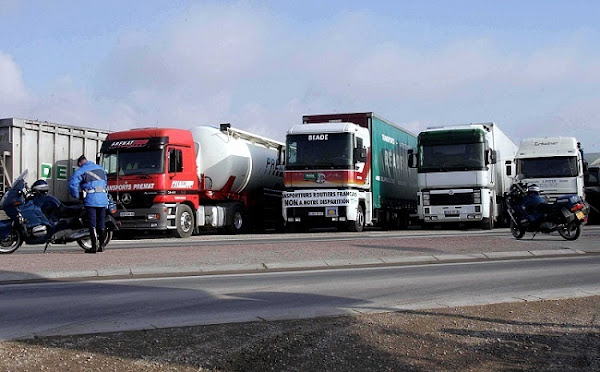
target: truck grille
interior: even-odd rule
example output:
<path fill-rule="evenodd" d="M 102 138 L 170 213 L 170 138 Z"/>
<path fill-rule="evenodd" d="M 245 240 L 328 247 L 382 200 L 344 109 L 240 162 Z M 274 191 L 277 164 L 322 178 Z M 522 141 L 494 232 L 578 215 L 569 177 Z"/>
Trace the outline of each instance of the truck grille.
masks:
<path fill-rule="evenodd" d="M 459 205 L 474 204 L 474 197 L 473 193 L 456 193 L 452 195 L 446 194 L 430 194 L 430 205 L 434 206 L 445 205 Z"/>
<path fill-rule="evenodd" d="M 117 205 L 119 209 L 124 208 L 148 208 L 152 207 L 154 199 L 158 192 L 119 192 L 117 196 L 117 192 L 111 192 L 113 200 L 117 201 Z M 129 196 L 125 196 L 126 193 Z M 125 200 L 128 203 L 124 203 Z"/>
<path fill-rule="evenodd" d="M 288 216 L 291 217 L 312 218 L 325 217 L 325 207 L 308 207 L 304 208 L 292 208 L 288 209 Z M 346 217 L 346 207 L 340 207 L 338 211 L 340 217 Z"/>

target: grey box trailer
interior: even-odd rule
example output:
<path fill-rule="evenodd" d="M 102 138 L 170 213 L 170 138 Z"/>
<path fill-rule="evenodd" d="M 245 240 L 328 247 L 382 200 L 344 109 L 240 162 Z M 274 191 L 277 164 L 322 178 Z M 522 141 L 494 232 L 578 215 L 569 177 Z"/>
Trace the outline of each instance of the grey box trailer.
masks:
<path fill-rule="evenodd" d="M 0 194 L 4 194 L 14 180 L 27 168 L 29 173 L 27 181 L 30 185 L 38 179 L 43 179 L 47 181 L 50 187 L 49 192 L 62 201 L 69 201 L 68 180 L 77 166 L 76 161 L 79 156 L 83 154 L 89 159 L 95 161 L 96 155 L 100 150 L 103 141 L 110 131 L 105 130 L 51 123 L 43 121 L 14 118 L 0 119 Z"/>

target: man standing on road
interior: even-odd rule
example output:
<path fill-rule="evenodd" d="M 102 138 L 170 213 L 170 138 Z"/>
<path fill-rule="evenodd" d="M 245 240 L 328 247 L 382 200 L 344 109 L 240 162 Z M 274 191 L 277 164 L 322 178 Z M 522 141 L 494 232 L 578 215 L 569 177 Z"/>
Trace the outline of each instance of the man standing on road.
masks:
<path fill-rule="evenodd" d="M 108 204 L 107 185 L 107 178 L 106 171 L 99 165 L 87 160 L 85 156 L 81 155 L 77 161 L 78 168 L 73 174 L 69 180 L 69 190 L 72 197 L 79 198 L 80 192 L 83 192 L 84 198 L 84 203 L 88 219 L 88 226 L 90 234 L 92 248 L 84 251 L 90 253 L 102 252 L 104 247 L 104 242 L 106 238 L 105 221 L 105 215 Z"/>

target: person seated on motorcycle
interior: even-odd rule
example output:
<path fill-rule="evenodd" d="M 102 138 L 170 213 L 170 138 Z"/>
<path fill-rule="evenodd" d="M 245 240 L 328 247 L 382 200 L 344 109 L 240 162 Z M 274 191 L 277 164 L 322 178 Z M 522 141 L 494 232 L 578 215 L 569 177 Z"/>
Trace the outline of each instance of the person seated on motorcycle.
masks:
<path fill-rule="evenodd" d="M 540 189 L 537 185 L 533 184 L 527 188 L 527 193 L 523 200 L 523 205 L 530 221 L 531 222 L 538 222 L 542 220 L 544 216 L 544 208 L 546 204 L 546 199 L 540 195 Z"/>

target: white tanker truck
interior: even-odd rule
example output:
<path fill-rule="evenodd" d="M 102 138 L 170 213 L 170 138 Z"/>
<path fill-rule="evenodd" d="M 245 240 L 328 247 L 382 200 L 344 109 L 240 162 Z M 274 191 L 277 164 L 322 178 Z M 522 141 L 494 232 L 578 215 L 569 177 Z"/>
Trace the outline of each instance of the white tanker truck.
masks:
<path fill-rule="evenodd" d="M 279 153 L 283 150 L 284 144 L 222 124 L 220 128 L 201 126 L 188 130 L 169 128 L 144 128 L 111 133 L 102 145 L 102 163 L 108 174 L 108 190 L 118 203 L 119 209 L 117 216 L 121 222 L 121 230 L 170 230 L 178 237 L 189 237 L 193 232 L 205 228 L 217 228 L 230 233 L 239 233 L 251 229 L 262 230 L 268 226 L 279 227 L 283 225 L 281 214 L 281 192 L 283 188 L 283 170 L 277 165 Z"/>

